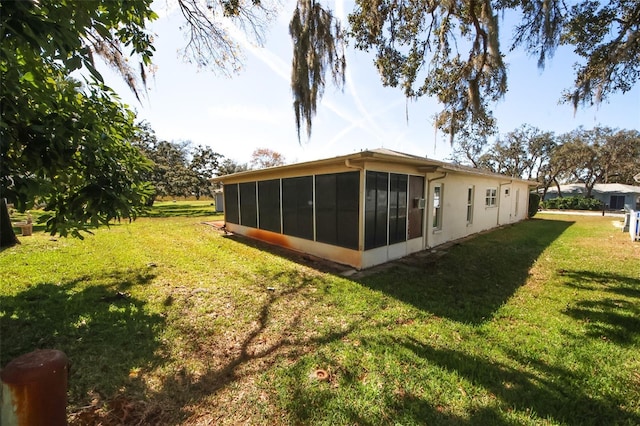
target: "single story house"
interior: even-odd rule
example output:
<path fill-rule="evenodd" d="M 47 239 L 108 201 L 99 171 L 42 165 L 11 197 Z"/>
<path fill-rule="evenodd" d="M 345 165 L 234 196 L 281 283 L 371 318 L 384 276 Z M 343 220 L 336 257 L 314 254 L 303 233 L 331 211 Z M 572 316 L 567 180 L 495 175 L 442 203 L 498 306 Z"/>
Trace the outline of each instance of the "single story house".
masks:
<path fill-rule="evenodd" d="M 591 194 L 594 198 L 600 201 L 610 210 L 640 210 L 640 186 L 627 185 L 616 183 L 611 183 L 607 184 L 595 184 Z M 560 193 L 562 197 L 585 196 L 586 190 L 584 182 L 571 184 L 560 185 Z M 545 195 L 544 200 L 554 199 L 559 196 L 557 187 L 550 187 Z"/>
<path fill-rule="evenodd" d="M 225 224 L 228 231 L 302 252 L 360 269 L 373 266 L 498 226 L 515 223 L 528 217 L 528 194 L 533 182 L 384 149 L 377 149 L 326 159 L 220 176 L 213 181 L 223 183 Z"/>

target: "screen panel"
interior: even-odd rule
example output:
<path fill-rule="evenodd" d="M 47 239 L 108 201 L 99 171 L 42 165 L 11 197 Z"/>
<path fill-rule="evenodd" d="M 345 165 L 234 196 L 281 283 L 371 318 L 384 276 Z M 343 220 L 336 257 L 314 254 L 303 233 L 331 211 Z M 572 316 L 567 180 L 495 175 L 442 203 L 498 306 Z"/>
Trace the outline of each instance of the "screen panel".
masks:
<path fill-rule="evenodd" d="M 411 239 L 420 237 L 423 235 L 424 215 L 424 203 L 421 207 L 420 200 L 424 200 L 424 177 L 420 176 L 409 176 L 409 200 L 408 223 L 408 238 Z"/>
<path fill-rule="evenodd" d="M 360 176 L 359 172 L 347 172 L 334 174 L 316 175 L 316 241 L 353 249 L 358 249 L 359 231 L 359 202 Z"/>
<path fill-rule="evenodd" d="M 224 196 L 224 205 L 225 221 L 236 224 L 239 224 L 238 191 L 238 184 L 227 184 L 223 186 Z"/>
<path fill-rule="evenodd" d="M 288 178 L 282 180 L 282 196 L 283 230 L 284 234 L 298 237 L 313 240 L 313 176 L 303 176 L 305 177 Z"/>
<path fill-rule="evenodd" d="M 280 179 L 273 179 L 275 180 L 262 181 L 258 182 L 258 200 L 259 222 L 259 228 L 262 229 L 271 231 L 281 233 L 281 220 L 280 187 Z"/>
<path fill-rule="evenodd" d="M 240 183 L 239 185 L 240 193 L 240 224 L 248 227 L 257 228 L 257 207 L 256 186 L 256 182 Z"/>
<path fill-rule="evenodd" d="M 366 194 L 365 205 L 365 249 L 369 249 L 387 245 L 387 227 L 388 223 L 387 219 L 388 185 L 388 173 L 378 172 L 366 172 L 366 186 L 365 190 Z"/>
<path fill-rule="evenodd" d="M 403 174 L 395 174 L 391 173 L 389 179 L 389 244 L 406 241 L 407 237 L 407 190 L 408 176 Z"/>

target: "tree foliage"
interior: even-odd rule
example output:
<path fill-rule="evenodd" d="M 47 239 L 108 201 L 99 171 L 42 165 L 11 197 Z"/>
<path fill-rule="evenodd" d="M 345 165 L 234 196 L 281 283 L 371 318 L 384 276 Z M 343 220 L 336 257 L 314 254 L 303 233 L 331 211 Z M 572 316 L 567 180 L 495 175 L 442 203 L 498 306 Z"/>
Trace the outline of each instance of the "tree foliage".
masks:
<path fill-rule="evenodd" d="M 314 0 L 298 0 L 289 28 L 293 43 L 293 52 L 291 86 L 294 99 L 294 108 L 298 137 L 300 141 L 300 130 L 304 121 L 306 125 L 307 136 L 311 136 L 312 122 L 316 112 L 317 104 L 322 97 L 325 84 L 325 75 L 330 71 L 335 84 L 341 87 L 344 83 L 344 76 L 346 64 L 344 52 L 344 35 L 339 21 L 333 16 L 332 11 Z"/>
<path fill-rule="evenodd" d="M 354 9 L 349 16 L 349 37 L 358 49 L 375 53 L 374 65 L 379 71 L 383 85 L 400 88 L 408 98 L 435 97 L 443 107 L 435 117 L 435 126 L 451 136 L 451 140 L 471 123 L 486 132 L 495 125 L 489 105 L 503 97 L 507 90 L 507 67 L 499 40 L 504 36 L 499 17 L 507 16 L 520 18 L 513 29 L 511 49 L 521 48 L 538 59 L 538 66 L 543 68 L 559 46 L 570 46 L 581 60 L 575 67 L 575 85 L 564 92 L 561 97 L 575 106 L 601 102 L 611 93 L 629 91 L 640 77 L 640 3 L 628 0 L 612 0 L 604 2 L 582 0 L 568 4 L 560 0 L 449 0 L 356 0 Z M 299 97 L 298 93 L 313 93 L 313 87 L 323 88 L 324 81 L 314 74 L 325 72 L 322 64 L 313 66 L 310 72 L 297 72 L 295 58 L 292 85 L 302 84 L 306 91 L 294 91 L 295 102 L 303 101 L 309 132 L 313 110 L 307 106 L 316 104 Z M 299 42 L 293 30 L 294 40 L 294 54 L 303 57 L 312 41 Z M 297 102 L 294 107 L 298 118 L 300 111 Z M 320 40 L 326 36 L 326 32 L 315 37 Z M 308 4 L 308 0 L 300 0 L 298 4 Z"/>
<path fill-rule="evenodd" d="M 260 45 L 264 43 L 264 35 L 267 25 L 277 15 L 277 2 L 271 2 L 267 0 L 177 0 L 178 7 L 184 19 L 184 23 L 181 28 L 185 34 L 186 44 L 181 51 L 184 59 L 202 68 L 228 75 L 239 71 L 242 67 L 243 57 L 241 49 L 233 37 L 225 21 L 230 21 L 242 30 L 252 40 Z"/>
<path fill-rule="evenodd" d="M 0 165 L 0 185 L 3 195 L 20 210 L 28 209 L 35 202 L 43 203 L 51 213 L 40 218 L 46 220 L 46 229 L 52 233 L 80 236 L 82 232 L 115 219 L 133 219 L 139 214 L 151 190 L 140 174 L 148 166 L 146 161 L 130 143 L 135 131 L 134 116 L 103 83 L 93 64 L 92 50 L 97 39 L 129 48 L 131 55 L 139 55 L 144 62 L 149 59 L 153 50 L 144 27 L 146 21 L 155 18 L 147 0 L 136 2 L 82 1 L 34 1 L 1 2 L 0 18 L 1 26 L 0 68 L 2 75 L 0 86 L 0 146 L 2 157 Z M 84 67 L 91 73 L 83 84 L 71 77 L 71 73 Z"/>
<path fill-rule="evenodd" d="M 285 164 L 285 158 L 282 154 L 268 148 L 258 148 L 253 151 L 251 158 L 250 164 L 251 168 L 256 169 L 262 169 L 272 167 L 281 166 Z"/>
<path fill-rule="evenodd" d="M 198 199 L 202 196 L 213 196 L 213 187 L 210 181 L 217 173 L 222 156 L 211 149 L 200 145 L 194 146 L 188 141 L 174 141 L 170 142 L 158 139 L 148 123 L 141 123 L 140 128 L 134 143 L 153 164 L 147 178 L 153 185 L 155 189 L 155 196 L 168 197 L 183 197 L 194 196 Z"/>
<path fill-rule="evenodd" d="M 245 163 L 240 163 L 234 160 L 226 158 L 220 163 L 217 174 L 219 176 L 242 172 L 250 170 L 249 164 Z"/>
<path fill-rule="evenodd" d="M 550 186 L 577 182 L 585 184 L 587 198 L 591 195 L 591 191 L 596 183 L 620 183 L 634 185 L 634 176 L 640 169 L 640 132 L 636 130 L 619 130 L 606 127 L 597 127 L 588 130 L 581 128 L 558 136 L 524 124 L 519 128 L 497 138 L 492 144 L 485 146 L 477 144 L 460 145 L 455 151 L 456 161 L 465 164 L 469 164 L 495 172 L 539 182 L 543 198 Z"/>
<path fill-rule="evenodd" d="M 375 51 L 375 64 L 385 86 L 400 87 L 408 98 L 418 98 L 422 96 L 432 96 L 437 98 L 443 106 L 443 110 L 435 116 L 436 126 L 452 136 L 462 129 L 467 122 L 487 124 L 493 120 L 486 102 L 498 100 L 506 91 L 506 70 L 498 40 L 498 16 L 490 0 L 455 0 L 446 2 L 414 0 L 358 0 L 354 11 L 349 16 L 351 35 L 358 49 Z"/>

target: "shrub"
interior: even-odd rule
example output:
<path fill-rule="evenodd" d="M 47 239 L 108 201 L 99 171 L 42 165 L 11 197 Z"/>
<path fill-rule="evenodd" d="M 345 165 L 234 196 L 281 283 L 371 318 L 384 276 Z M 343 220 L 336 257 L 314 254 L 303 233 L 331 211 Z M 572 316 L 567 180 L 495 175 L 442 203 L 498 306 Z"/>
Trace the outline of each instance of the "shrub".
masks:
<path fill-rule="evenodd" d="M 538 193 L 534 192 L 530 192 L 529 195 L 529 200 L 528 217 L 530 218 L 534 217 L 538 210 L 540 203 L 540 196 Z"/>
<path fill-rule="evenodd" d="M 579 210 L 602 210 L 602 204 L 599 200 L 592 198 L 586 198 L 582 196 L 575 196 L 573 197 L 566 197 L 550 199 L 543 202 L 543 208 L 548 209 L 556 209 Z"/>

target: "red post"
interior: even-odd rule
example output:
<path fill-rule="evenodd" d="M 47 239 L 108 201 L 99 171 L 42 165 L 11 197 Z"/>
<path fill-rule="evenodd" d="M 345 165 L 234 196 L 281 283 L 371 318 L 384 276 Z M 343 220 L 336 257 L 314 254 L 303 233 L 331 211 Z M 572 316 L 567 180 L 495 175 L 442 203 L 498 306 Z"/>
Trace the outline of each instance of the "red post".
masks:
<path fill-rule="evenodd" d="M 0 377 L 2 381 L 2 409 L 1 426 L 66 426 L 67 381 L 69 361 L 66 355 L 60 350 L 48 350 L 37 350 L 19 357 L 9 362 L 0 373 Z"/>

